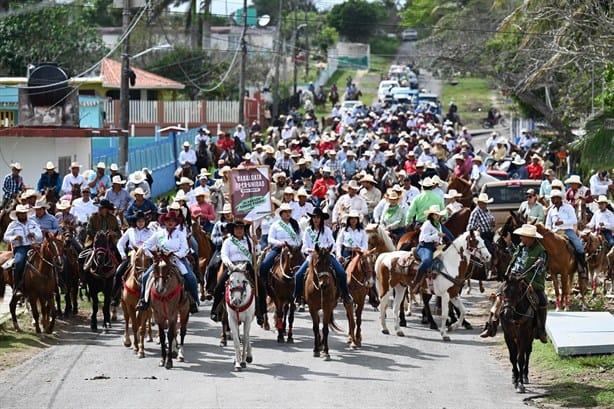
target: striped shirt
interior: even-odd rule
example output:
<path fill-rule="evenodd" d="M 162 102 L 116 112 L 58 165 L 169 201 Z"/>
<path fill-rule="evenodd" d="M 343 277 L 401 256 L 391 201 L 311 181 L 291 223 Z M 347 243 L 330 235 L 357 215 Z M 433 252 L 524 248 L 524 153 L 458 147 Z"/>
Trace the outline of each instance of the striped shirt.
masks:
<path fill-rule="evenodd" d="M 471 213 L 467 227 L 467 231 L 479 229 L 480 232 L 492 232 L 495 224 L 495 220 L 493 215 L 486 209 L 482 209 L 478 205 Z"/>

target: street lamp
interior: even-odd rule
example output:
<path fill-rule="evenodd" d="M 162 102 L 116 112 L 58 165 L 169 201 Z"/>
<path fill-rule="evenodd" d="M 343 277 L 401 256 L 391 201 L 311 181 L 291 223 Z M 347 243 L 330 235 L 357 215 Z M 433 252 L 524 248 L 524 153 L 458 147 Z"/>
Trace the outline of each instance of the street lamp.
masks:
<path fill-rule="evenodd" d="M 307 27 L 307 24 L 301 24 L 296 27 L 294 34 L 294 49 L 292 54 L 294 62 L 293 68 L 294 66 L 293 75 L 293 92 L 295 96 L 297 92 L 297 83 L 298 77 L 297 64 L 297 60 L 298 40 L 299 34 L 302 29 Z"/>
<path fill-rule="evenodd" d="M 134 59 L 141 56 L 151 52 L 154 51 L 169 49 L 173 48 L 173 46 L 169 44 L 160 44 L 162 45 L 157 45 L 144 50 L 130 57 L 132 59 Z"/>

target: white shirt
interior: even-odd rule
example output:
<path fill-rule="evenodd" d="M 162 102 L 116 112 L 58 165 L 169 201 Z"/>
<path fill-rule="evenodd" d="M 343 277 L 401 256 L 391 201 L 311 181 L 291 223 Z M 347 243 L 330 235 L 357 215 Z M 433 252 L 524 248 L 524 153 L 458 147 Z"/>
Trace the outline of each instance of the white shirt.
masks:
<path fill-rule="evenodd" d="M 265 163 L 264 162 L 265 153 L 258 153 L 257 151 L 253 151 L 251 155 L 251 161 L 253 162 L 261 165 Z"/>
<path fill-rule="evenodd" d="M 178 159 L 179 163 L 183 166 L 187 161 L 191 164 L 195 164 L 197 159 L 195 151 L 191 149 L 188 149 L 188 151 L 183 150 L 179 155 Z"/>
<path fill-rule="evenodd" d="M 339 221 L 340 217 L 346 214 L 351 210 L 354 210 L 364 216 L 368 215 L 368 208 L 366 202 L 364 198 L 360 196 L 355 194 L 354 197 L 350 197 L 349 194 L 343 194 L 337 201 L 333 209 L 332 222 L 335 223 Z"/>
<path fill-rule="evenodd" d="M 274 216 L 266 215 L 262 220 L 261 225 L 260 223 L 261 230 L 261 234 L 264 235 L 268 235 L 268 233 L 272 224 L 276 222 L 279 218 L 278 216 Z"/>
<path fill-rule="evenodd" d="M 231 235 L 223 241 L 221 252 L 221 259 L 225 266 L 241 262 L 247 262 L 251 265 L 253 263 L 253 259 L 247 239 L 244 236 L 242 240 L 238 240 L 236 237 Z M 235 244 L 235 241 L 241 244 L 239 245 Z"/>
<path fill-rule="evenodd" d="M 194 143 L 195 149 L 200 149 L 199 147 L 200 143 L 204 143 L 206 145 L 205 146 L 209 144 L 210 139 L 209 135 L 205 134 L 201 134 L 200 132 L 195 136 Z"/>
<path fill-rule="evenodd" d="M 194 196 L 194 191 L 192 190 L 190 190 L 187 192 L 184 191 L 186 202 L 188 206 L 189 207 L 195 203 L 197 203 L 197 202 Z"/>
<path fill-rule="evenodd" d="M 135 227 L 131 227 L 127 230 L 124 233 L 117 243 L 117 247 L 120 254 L 122 258 L 126 258 L 126 252 L 125 248 L 127 244 L 130 249 L 136 250 L 142 246 L 146 240 L 150 238 L 154 234 L 154 230 L 149 228 L 147 226 L 142 229 L 138 229 Z"/>
<path fill-rule="evenodd" d="M 72 206 L 70 213 L 75 216 L 80 223 L 86 223 L 91 215 L 98 212 L 98 208 L 91 199 L 86 202 L 83 201 L 83 198 L 78 198 L 73 201 Z"/>
<path fill-rule="evenodd" d="M 27 219 L 24 224 L 17 220 L 12 221 L 8 226 L 3 238 L 4 241 L 11 244 L 13 248 L 30 245 L 34 243 L 41 243 L 43 240 L 43 234 L 38 224 L 34 220 Z M 30 233 L 34 234 L 34 238 L 27 238 Z M 17 236 L 21 236 L 21 240 L 16 240 Z"/>
<path fill-rule="evenodd" d="M 71 184 L 84 186 L 87 183 L 85 178 L 81 175 L 74 176 L 71 172 L 64 177 L 61 189 L 64 193 L 71 193 L 72 189 L 72 188 Z"/>
<path fill-rule="evenodd" d="M 328 226 L 324 226 L 324 231 L 318 235 L 318 232 L 314 232 L 309 226 L 305 231 L 303 237 L 303 241 L 302 252 L 305 254 L 309 254 L 309 250 L 314 250 L 317 243 L 320 248 L 332 248 L 335 244 L 333 236 L 332 231 Z"/>
<path fill-rule="evenodd" d="M 561 230 L 573 229 L 575 224 L 577 224 L 577 217 L 575 213 L 574 209 L 571 205 L 563 203 L 558 210 L 555 205 L 550 209 L 547 215 L 546 220 L 546 227 L 551 230 L 555 232 Z M 563 224 L 558 226 L 554 224 L 559 220 L 563 221 Z"/>
<path fill-rule="evenodd" d="M 388 201 L 384 198 L 382 198 L 379 202 L 374 208 L 372 218 L 377 221 L 381 219 L 381 216 Z"/>
<path fill-rule="evenodd" d="M 180 259 L 186 257 L 189 252 L 189 248 L 186 235 L 184 231 L 175 228 L 170 235 L 166 228 L 161 228 L 153 233 L 143 244 L 143 252 L 149 257 L 153 256 L 152 251 L 160 250 L 165 253 L 172 253 L 170 259 L 180 271 L 183 276 L 189 273 L 185 265 Z"/>
<path fill-rule="evenodd" d="M 612 184 L 612 180 L 607 177 L 603 181 L 600 179 L 598 174 L 594 174 L 589 180 L 590 189 L 591 195 L 595 196 L 602 195 L 606 195 L 607 197 L 608 191 L 608 187 Z"/>
<path fill-rule="evenodd" d="M 295 247 L 301 244 L 300 235 L 293 231 L 292 225 L 284 223 L 283 220 L 279 219 L 274 223 L 270 227 L 268 235 L 268 244 L 274 246 L 282 246 L 286 241 L 290 246 Z"/>
<path fill-rule="evenodd" d="M 427 219 L 422 225 L 420 229 L 419 242 L 431 243 L 435 243 L 437 244 L 441 243 L 441 238 L 438 234 L 442 231 L 439 230 L 432 224 L 430 220 Z"/>
<path fill-rule="evenodd" d="M 367 250 L 368 245 L 367 235 L 364 229 L 357 229 L 355 230 L 350 227 L 342 228 L 338 233 L 336 244 L 336 253 L 338 257 L 341 257 L 342 251 L 342 247 L 352 248 L 355 247 L 359 247 L 362 251 Z"/>
<path fill-rule="evenodd" d="M 606 229 L 610 230 L 614 229 L 614 214 L 610 210 L 606 208 L 605 212 L 600 210 L 594 213 L 590 221 L 586 227 L 593 230 L 600 229 Z M 603 225 L 600 224 L 603 223 Z"/>
<path fill-rule="evenodd" d="M 402 202 L 408 205 L 409 206 L 414 199 L 420 194 L 420 190 L 414 186 L 410 184 L 410 188 L 403 193 Z"/>
<path fill-rule="evenodd" d="M 295 202 L 296 204 L 292 211 L 292 218 L 298 221 L 300 218 L 314 211 L 314 207 L 311 203 L 307 202 L 306 202 L 304 206 L 300 206 L 299 202 Z"/>

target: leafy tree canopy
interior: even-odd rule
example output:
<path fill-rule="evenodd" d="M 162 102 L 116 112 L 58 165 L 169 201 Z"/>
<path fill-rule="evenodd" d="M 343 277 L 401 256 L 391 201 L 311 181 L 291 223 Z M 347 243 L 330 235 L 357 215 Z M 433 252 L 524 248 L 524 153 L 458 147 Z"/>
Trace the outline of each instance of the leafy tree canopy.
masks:
<path fill-rule="evenodd" d="M 386 9 L 382 3 L 371 3 L 364 0 L 351 0 L 334 6 L 328 13 L 327 18 L 329 25 L 335 28 L 340 35 L 346 38 L 350 41 L 367 42 L 369 38 L 375 30 L 378 23 L 384 19 L 387 13 Z"/>

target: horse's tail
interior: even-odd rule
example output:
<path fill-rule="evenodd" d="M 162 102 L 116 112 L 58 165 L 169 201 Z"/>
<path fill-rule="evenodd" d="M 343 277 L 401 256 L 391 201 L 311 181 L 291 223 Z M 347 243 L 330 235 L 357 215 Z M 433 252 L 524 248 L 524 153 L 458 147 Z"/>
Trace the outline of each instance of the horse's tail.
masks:
<path fill-rule="evenodd" d="M 340 333 L 344 333 L 344 331 L 339 327 L 334 319 L 334 310 L 331 310 L 330 314 L 329 327 L 332 328 L 335 332 Z"/>

